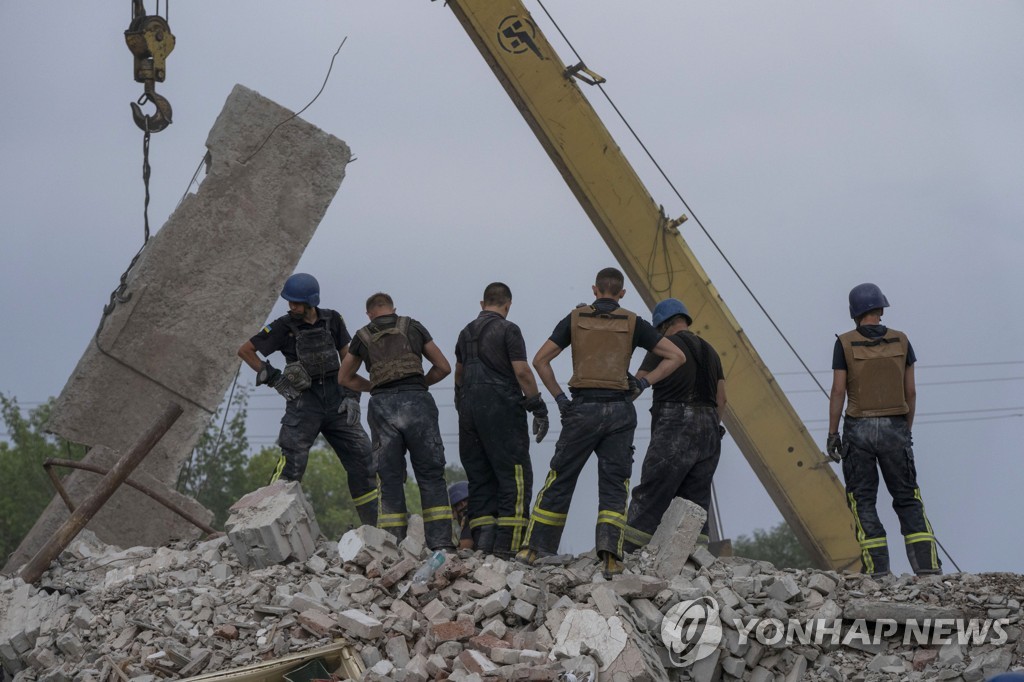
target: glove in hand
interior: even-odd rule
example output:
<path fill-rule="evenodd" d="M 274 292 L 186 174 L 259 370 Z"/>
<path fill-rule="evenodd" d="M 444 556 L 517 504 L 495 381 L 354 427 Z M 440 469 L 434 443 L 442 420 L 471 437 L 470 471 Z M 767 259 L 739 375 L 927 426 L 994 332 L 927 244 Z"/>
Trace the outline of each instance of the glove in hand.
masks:
<path fill-rule="evenodd" d="M 268 362 L 264 362 L 261 369 L 257 373 L 256 382 L 256 386 L 267 385 L 274 387 L 281 376 L 282 372 L 274 367 Z"/>
<path fill-rule="evenodd" d="M 359 400 L 355 397 L 350 396 L 343 399 L 338 408 L 338 414 L 343 415 L 347 426 L 353 426 L 359 423 L 361 414 L 361 410 Z"/>
<path fill-rule="evenodd" d="M 550 422 L 546 409 L 543 414 L 535 412 L 533 417 L 532 430 L 536 442 L 540 443 L 548 433 Z"/>
<path fill-rule="evenodd" d="M 840 463 L 842 460 L 842 452 L 843 444 L 839 433 L 830 433 L 827 438 L 826 449 L 826 453 L 833 462 Z"/>
<path fill-rule="evenodd" d="M 639 379 L 630 374 L 628 377 L 628 383 L 630 394 L 630 401 L 633 402 L 643 393 L 643 391 L 650 387 L 650 383 L 646 377 Z"/>

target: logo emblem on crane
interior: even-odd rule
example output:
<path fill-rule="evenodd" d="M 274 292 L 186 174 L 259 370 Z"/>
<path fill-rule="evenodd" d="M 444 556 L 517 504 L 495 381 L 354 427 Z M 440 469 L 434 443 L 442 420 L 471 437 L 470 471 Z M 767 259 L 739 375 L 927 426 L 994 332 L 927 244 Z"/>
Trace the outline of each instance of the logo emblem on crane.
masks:
<path fill-rule="evenodd" d="M 544 59 L 534 40 L 537 33 L 536 27 L 529 19 L 515 15 L 510 15 L 502 20 L 499 25 L 497 35 L 499 43 L 505 51 L 515 54 L 520 54 L 529 50 L 536 54 L 537 58 Z"/>

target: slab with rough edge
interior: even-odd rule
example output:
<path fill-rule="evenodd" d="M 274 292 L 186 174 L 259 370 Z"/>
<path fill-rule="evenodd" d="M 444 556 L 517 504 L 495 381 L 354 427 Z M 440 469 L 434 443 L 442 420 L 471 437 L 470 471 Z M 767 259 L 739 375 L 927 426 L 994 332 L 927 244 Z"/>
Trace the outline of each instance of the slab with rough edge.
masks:
<path fill-rule="evenodd" d="M 125 452 L 172 400 L 184 408 L 184 414 L 138 468 L 170 488 L 211 416 L 216 412 L 238 368 L 237 348 L 266 322 L 284 281 L 293 271 L 342 182 L 351 154 L 345 142 L 296 117 L 287 109 L 241 85 L 236 85 L 207 137 L 208 170 L 197 192 L 188 195 L 148 243 L 128 278 L 127 301 L 118 304 L 104 321 L 101 333 L 90 341 L 54 407 L 47 429 L 73 442 Z M 142 495 L 128 496 L 123 487 L 88 526 L 105 542 L 122 546 L 160 545 L 198 531 Z M 53 532 L 53 518 L 63 513 L 63 503 L 56 497 L 4 568 L 7 573 L 29 560 Z M 96 482 L 95 474 L 77 471 L 68 478 Z M 116 286 L 119 273 L 110 273 L 111 290 Z M 216 323 L 211 323 L 210 310 L 216 309 Z"/>

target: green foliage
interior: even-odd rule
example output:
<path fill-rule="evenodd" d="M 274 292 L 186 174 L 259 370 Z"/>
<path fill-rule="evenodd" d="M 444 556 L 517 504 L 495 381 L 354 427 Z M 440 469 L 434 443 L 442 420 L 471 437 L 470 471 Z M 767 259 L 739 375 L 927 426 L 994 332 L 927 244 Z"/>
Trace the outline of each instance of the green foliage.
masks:
<path fill-rule="evenodd" d="M 53 399 L 24 415 L 16 400 L 0 393 L 0 411 L 6 428 L 7 440 L 0 442 L 0 503 L 0 567 L 17 547 L 56 493 L 41 463 L 47 458 L 82 459 L 86 449 L 45 433 L 44 428 L 52 409 Z M 55 469 L 62 477 L 68 474 L 70 469 Z"/>
<path fill-rule="evenodd" d="M 778 568 L 809 568 L 813 567 L 812 561 L 786 522 L 781 522 L 769 531 L 762 529 L 754 530 L 752 538 L 745 535 L 738 536 L 732 543 L 733 551 L 735 555 L 753 559 L 769 561 Z"/>
<path fill-rule="evenodd" d="M 177 482 L 177 491 L 192 497 L 214 513 L 213 526 L 221 530 L 227 518 L 229 507 L 249 490 L 245 476 L 248 460 L 248 445 L 246 429 L 248 390 L 242 389 L 236 392 L 230 404 L 223 405 L 211 419 L 188 460 L 183 466 Z M 234 412 L 229 419 L 225 420 L 225 412 Z"/>
<path fill-rule="evenodd" d="M 321 531 L 328 538 L 339 538 L 348 530 L 359 525 L 359 520 L 348 489 L 346 472 L 334 453 L 329 447 L 315 447 L 311 451 L 302 482 L 303 491 L 314 508 Z M 281 454 L 278 447 L 264 447 L 250 459 L 243 478 L 249 491 L 267 484 Z M 420 494 L 414 479 L 411 474 L 404 484 L 409 514 L 420 514 L 422 510 Z M 466 472 L 458 465 L 446 465 L 445 476 L 448 483 L 466 479 Z"/>

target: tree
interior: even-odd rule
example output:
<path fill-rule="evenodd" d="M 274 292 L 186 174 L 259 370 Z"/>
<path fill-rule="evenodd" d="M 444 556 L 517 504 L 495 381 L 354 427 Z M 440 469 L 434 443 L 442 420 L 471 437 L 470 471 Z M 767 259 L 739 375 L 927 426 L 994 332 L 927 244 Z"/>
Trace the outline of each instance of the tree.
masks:
<path fill-rule="evenodd" d="M 17 547 L 53 497 L 55 492 L 42 464 L 46 458 L 81 459 L 85 453 L 84 447 L 46 433 L 44 429 L 53 405 L 53 398 L 30 411 L 26 417 L 14 398 L 0 394 L 0 410 L 6 429 L 7 441 L 0 441 L 0 480 L 4 483 L 0 488 L 0 567 Z M 70 471 L 58 469 L 58 475 L 65 476 Z"/>
<path fill-rule="evenodd" d="M 213 526 L 220 529 L 226 520 L 230 506 L 249 490 L 246 479 L 249 446 L 246 435 L 248 389 L 241 389 L 223 405 L 211 419 L 188 460 L 183 464 L 176 486 L 178 491 L 190 496 L 214 513 Z M 229 419 L 226 415 L 233 409 L 233 414 Z"/>
<path fill-rule="evenodd" d="M 752 538 L 745 535 L 738 536 L 732 543 L 734 555 L 753 559 L 769 561 L 778 568 L 813 568 L 813 563 L 793 532 L 785 522 L 781 522 L 770 530 L 758 529 L 754 530 Z"/>

